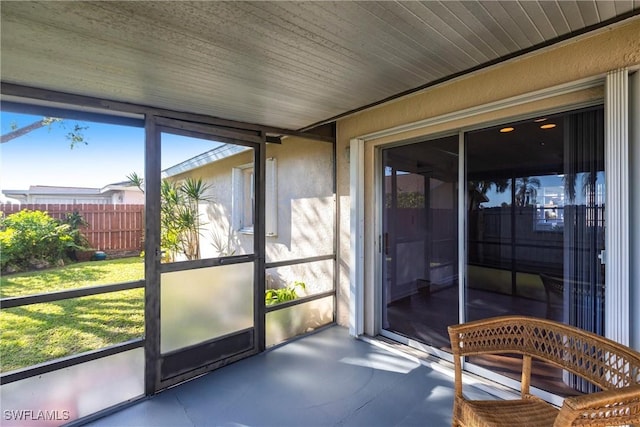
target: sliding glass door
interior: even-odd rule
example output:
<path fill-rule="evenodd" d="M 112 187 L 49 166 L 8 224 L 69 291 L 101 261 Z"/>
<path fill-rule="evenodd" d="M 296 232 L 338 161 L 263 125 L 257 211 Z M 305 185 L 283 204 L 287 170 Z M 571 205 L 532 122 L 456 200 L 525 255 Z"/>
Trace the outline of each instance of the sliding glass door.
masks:
<path fill-rule="evenodd" d="M 467 133 L 465 138 L 468 196 L 466 285 L 464 306 L 467 321 L 505 314 L 522 314 L 552 319 L 600 334 L 604 333 L 604 266 L 600 256 L 604 249 L 604 202 L 605 198 L 603 108 L 593 108 L 518 122 Z M 556 393 L 571 393 L 585 388 L 549 368 L 540 368 L 533 384 Z M 510 372 L 508 358 L 473 360 L 515 378 L 517 372 Z"/>
<path fill-rule="evenodd" d="M 447 325 L 458 322 L 458 234 L 457 230 L 458 136 L 454 136 L 386 149 L 382 151 L 383 172 L 382 197 L 382 294 L 382 321 L 384 330 L 437 347 L 448 347 Z"/>
<path fill-rule="evenodd" d="M 449 346 L 447 326 L 455 323 L 508 314 L 519 314 L 552 319 L 600 334 L 604 334 L 604 266 L 602 262 L 605 238 L 604 125 L 603 107 L 597 107 L 538 117 L 463 133 L 463 150 L 459 135 L 380 149 L 379 175 L 380 249 L 379 259 L 381 315 L 380 320 L 383 333 L 406 343 L 423 347 L 437 354 Z M 533 386 L 554 394 L 565 395 L 586 392 L 589 388 L 550 366 L 534 365 Z M 468 366 L 481 374 L 493 372 L 519 381 L 519 371 L 511 357 L 471 358 Z M 458 164 L 464 164 L 465 185 L 458 186 Z M 458 265 L 458 235 L 464 246 L 465 259 Z M 460 229 L 457 215 L 463 215 L 464 229 Z M 460 163 L 459 152 L 465 152 Z M 457 200 L 465 201 L 461 208 Z"/>

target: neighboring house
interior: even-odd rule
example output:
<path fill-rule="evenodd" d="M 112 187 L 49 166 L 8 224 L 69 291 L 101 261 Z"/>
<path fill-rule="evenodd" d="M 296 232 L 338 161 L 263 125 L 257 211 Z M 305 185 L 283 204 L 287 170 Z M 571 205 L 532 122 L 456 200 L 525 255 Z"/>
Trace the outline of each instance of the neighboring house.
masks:
<path fill-rule="evenodd" d="M 101 188 L 70 187 L 50 186 L 34 185 L 30 186 L 28 190 L 3 190 L 2 193 L 7 197 L 25 204 L 144 204 L 144 194 L 136 187 L 127 182 L 120 182 L 107 185 Z"/>
<path fill-rule="evenodd" d="M 266 152 L 266 219 L 266 261 L 276 261 L 300 259 L 321 254 L 332 254 L 334 244 L 333 233 L 335 210 L 335 200 L 333 194 L 333 149 L 331 144 L 294 138 L 284 138 L 281 144 L 268 144 Z M 252 208 L 254 171 L 253 152 L 250 148 L 231 144 L 225 144 L 163 170 L 161 177 L 179 182 L 189 177 L 202 180 L 209 187 L 204 197 L 208 200 L 201 203 L 200 208 L 203 224 L 200 237 L 201 258 L 206 258 L 253 253 L 253 227 L 254 213 Z M 307 283 L 310 293 L 330 289 L 330 280 L 314 268 L 292 266 L 285 272 L 281 270 L 267 272 L 267 287 L 277 287 L 300 280 Z"/>

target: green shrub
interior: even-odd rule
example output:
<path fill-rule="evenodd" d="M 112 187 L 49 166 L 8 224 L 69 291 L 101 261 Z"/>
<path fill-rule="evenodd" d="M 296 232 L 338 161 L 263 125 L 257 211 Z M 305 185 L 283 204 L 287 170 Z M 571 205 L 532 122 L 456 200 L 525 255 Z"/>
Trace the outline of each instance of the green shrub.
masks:
<path fill-rule="evenodd" d="M 76 233 L 69 224 L 64 224 L 41 211 L 25 210 L 0 218 L 0 265 L 3 271 L 10 267 L 17 269 L 28 269 L 34 266 L 51 265 L 64 258 L 66 252 L 70 249 L 75 247 Z"/>
<path fill-rule="evenodd" d="M 265 293 L 265 301 L 266 305 L 271 305 L 294 300 L 298 298 L 298 295 L 296 289 L 301 288 L 299 289 L 305 290 L 306 286 L 304 282 L 298 281 L 284 288 L 274 289 L 267 289 Z"/>
<path fill-rule="evenodd" d="M 13 252 L 13 248 L 11 242 L 16 230 L 10 229 L 4 229 L 0 228 L 0 271 L 4 271 L 9 264 L 10 260 L 14 258 Z"/>
<path fill-rule="evenodd" d="M 87 251 L 91 250 L 91 245 L 87 238 L 81 233 L 80 228 L 85 227 L 89 225 L 78 211 L 73 211 L 75 212 L 65 214 L 65 218 L 60 222 L 63 224 L 67 224 L 69 227 L 68 234 L 73 238 L 73 243 L 68 245 L 66 251 L 66 256 L 75 261 L 79 261 L 77 251 Z"/>

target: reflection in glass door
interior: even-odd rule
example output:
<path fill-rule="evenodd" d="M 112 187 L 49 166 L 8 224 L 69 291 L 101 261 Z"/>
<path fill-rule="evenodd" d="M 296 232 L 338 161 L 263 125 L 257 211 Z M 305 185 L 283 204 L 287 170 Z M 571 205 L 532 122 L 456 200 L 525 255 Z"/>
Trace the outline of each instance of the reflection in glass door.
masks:
<path fill-rule="evenodd" d="M 556 320 L 600 334 L 604 333 L 604 267 L 599 257 L 604 249 L 604 116 L 602 107 L 537 118 L 521 122 L 466 133 L 466 160 L 468 187 L 465 310 L 467 321 L 505 314 L 521 314 Z M 588 391 L 585 385 L 576 383 L 571 377 L 547 366 L 534 366 L 532 385 L 556 394 L 565 395 Z M 519 375 L 510 369 L 512 362 L 508 357 L 490 359 L 472 358 L 472 362 L 517 379 Z"/>
<path fill-rule="evenodd" d="M 457 205 L 458 173 L 458 135 L 449 137 L 386 149 L 382 149 L 382 231 L 381 235 L 382 261 L 382 329 L 430 345 L 445 348 L 449 346 L 447 326 L 458 322 L 458 258 Z"/>
<path fill-rule="evenodd" d="M 160 238 L 159 281 L 160 328 L 159 345 L 159 388 L 163 388 L 256 352 L 258 348 L 255 323 L 256 313 L 260 308 L 256 306 L 260 268 L 256 253 L 260 246 L 257 237 L 263 230 L 262 222 L 256 219 L 260 185 L 257 174 L 260 145 L 257 141 L 228 138 L 229 132 L 225 131 L 225 137 L 217 137 L 213 128 L 212 134 L 192 131 L 187 124 L 179 129 L 168 126 L 160 126 L 161 158 L 161 177 L 159 193 L 159 234 Z"/>

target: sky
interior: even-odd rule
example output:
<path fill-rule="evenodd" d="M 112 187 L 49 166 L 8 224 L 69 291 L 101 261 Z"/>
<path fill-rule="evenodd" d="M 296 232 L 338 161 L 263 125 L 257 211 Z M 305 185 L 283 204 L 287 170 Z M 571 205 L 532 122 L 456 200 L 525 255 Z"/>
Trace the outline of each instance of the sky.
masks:
<path fill-rule="evenodd" d="M 73 120 L 69 119 L 34 131 L 0 145 L 0 190 L 26 190 L 32 185 L 37 185 L 100 188 L 109 184 L 126 181 L 129 174 L 135 172 L 140 176 L 144 176 L 144 128 Z M 162 158 L 161 163 L 163 169 L 220 145 L 216 142 L 166 134 L 162 134 Z M 21 127 L 42 119 L 42 116 L 19 114 L 2 111 L 0 115 L 0 126 L 3 135 L 12 131 L 12 126 Z M 66 136 L 76 124 L 87 127 L 83 134 L 87 144 L 78 144 L 72 149 Z"/>

